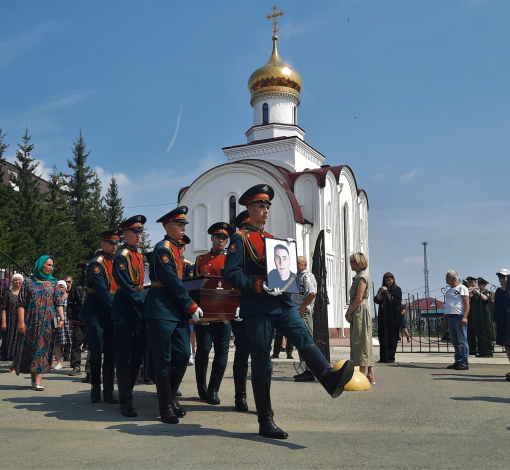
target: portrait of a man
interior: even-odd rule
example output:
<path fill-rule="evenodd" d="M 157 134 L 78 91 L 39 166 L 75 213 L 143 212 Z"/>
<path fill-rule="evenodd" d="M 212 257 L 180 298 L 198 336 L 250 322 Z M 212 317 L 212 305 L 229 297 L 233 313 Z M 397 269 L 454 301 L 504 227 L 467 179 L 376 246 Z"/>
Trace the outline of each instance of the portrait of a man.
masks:
<path fill-rule="evenodd" d="M 277 244 L 272 248 L 273 258 L 275 268 L 270 270 L 268 273 L 268 286 L 272 289 L 278 288 L 289 293 L 297 291 L 296 273 L 291 270 L 291 266 L 295 264 L 295 253 L 296 249 L 294 243 L 290 243 L 288 247 L 282 243 L 278 243 L 281 240 L 274 240 Z"/>

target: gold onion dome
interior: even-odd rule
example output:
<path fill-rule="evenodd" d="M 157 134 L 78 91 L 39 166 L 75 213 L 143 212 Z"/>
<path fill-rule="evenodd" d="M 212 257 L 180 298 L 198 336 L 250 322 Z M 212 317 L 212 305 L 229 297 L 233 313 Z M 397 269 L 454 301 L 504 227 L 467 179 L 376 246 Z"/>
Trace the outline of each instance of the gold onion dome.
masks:
<path fill-rule="evenodd" d="M 272 54 L 268 62 L 263 66 L 254 71 L 251 75 L 248 81 L 248 88 L 251 94 L 252 98 L 261 93 L 268 92 L 287 92 L 299 96 L 302 90 L 303 86 L 302 78 L 297 71 L 283 62 L 278 53 L 277 48 L 277 42 L 278 38 L 275 34 L 273 37 L 273 49 Z"/>

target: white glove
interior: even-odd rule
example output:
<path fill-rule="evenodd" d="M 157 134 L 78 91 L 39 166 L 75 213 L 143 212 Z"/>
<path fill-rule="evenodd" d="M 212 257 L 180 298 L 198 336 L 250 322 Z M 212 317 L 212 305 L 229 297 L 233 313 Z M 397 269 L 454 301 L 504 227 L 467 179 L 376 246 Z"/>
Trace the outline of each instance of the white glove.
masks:
<path fill-rule="evenodd" d="M 230 320 L 226 319 L 224 319 L 222 320 L 224 324 L 230 324 Z"/>
<path fill-rule="evenodd" d="M 289 243 L 295 242 L 295 239 L 291 238 L 285 238 L 286 242 Z"/>
<path fill-rule="evenodd" d="M 240 313 L 240 307 L 238 306 L 235 313 L 234 321 L 243 321 L 243 319 L 239 317 Z"/>
<path fill-rule="evenodd" d="M 272 290 L 268 288 L 265 281 L 264 280 L 263 286 L 263 290 L 264 288 L 265 292 L 269 294 L 269 295 L 276 296 L 282 295 L 282 291 L 278 288 L 276 288 Z"/>
<path fill-rule="evenodd" d="M 199 321 L 203 316 L 203 312 L 201 308 L 199 306 L 196 311 L 191 315 L 191 319 L 194 321 Z"/>

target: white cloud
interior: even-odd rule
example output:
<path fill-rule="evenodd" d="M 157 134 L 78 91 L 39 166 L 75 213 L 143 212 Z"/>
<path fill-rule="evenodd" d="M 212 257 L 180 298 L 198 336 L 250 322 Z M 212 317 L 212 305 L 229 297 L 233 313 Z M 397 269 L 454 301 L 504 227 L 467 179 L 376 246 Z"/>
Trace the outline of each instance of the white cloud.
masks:
<path fill-rule="evenodd" d="M 177 137 L 179 129 L 181 116 L 182 110 L 182 106 L 181 108 L 178 117 L 177 123 L 173 138 L 172 139 L 167 149 L 167 153 L 169 153 L 172 148 L 173 147 Z"/>
<path fill-rule="evenodd" d="M 424 261 L 423 258 L 423 256 L 416 255 L 416 256 L 405 257 L 402 262 L 405 264 L 414 265 L 422 265 Z"/>
<path fill-rule="evenodd" d="M 44 160 L 36 159 L 31 155 L 35 159 L 33 163 L 37 165 L 35 170 L 35 174 L 46 180 L 50 180 L 50 175 L 53 170 L 53 167 L 46 167 Z M 9 155 L 5 157 L 8 162 L 15 164 L 16 160 L 16 154 L 12 154 L 14 155 Z"/>
<path fill-rule="evenodd" d="M 372 180 L 377 180 L 383 177 L 384 175 L 384 173 L 380 172 L 382 173 L 379 173 L 371 177 Z"/>
<path fill-rule="evenodd" d="M 409 179 L 419 174 L 422 170 L 421 169 L 417 169 L 402 175 L 401 179 Z"/>
<path fill-rule="evenodd" d="M 39 43 L 48 35 L 61 29 L 64 23 L 58 23 L 54 21 L 44 21 L 34 28 L 28 31 L 18 35 L 12 36 L 0 42 L 0 66 L 7 64 L 11 59 L 23 57 L 26 51 Z"/>
<path fill-rule="evenodd" d="M 105 171 L 101 166 L 96 166 L 94 169 L 98 176 L 101 181 L 102 187 L 102 192 L 103 197 L 106 192 L 111 181 L 112 173 Z M 113 172 L 113 174 L 119 187 L 119 192 L 122 193 L 122 189 L 131 185 L 131 180 L 126 174 L 118 172 Z"/>

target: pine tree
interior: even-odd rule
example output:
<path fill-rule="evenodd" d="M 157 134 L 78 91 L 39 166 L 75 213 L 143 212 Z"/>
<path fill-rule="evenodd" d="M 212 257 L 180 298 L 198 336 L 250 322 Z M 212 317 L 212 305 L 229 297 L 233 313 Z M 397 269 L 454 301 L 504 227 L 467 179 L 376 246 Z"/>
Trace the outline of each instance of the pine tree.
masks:
<path fill-rule="evenodd" d="M 140 251 L 144 256 L 144 259 L 146 253 L 151 251 L 153 247 L 149 238 L 149 234 L 146 231 L 142 232 L 142 237 L 140 245 L 138 247 Z"/>
<path fill-rule="evenodd" d="M 45 229 L 46 228 L 43 241 L 41 243 L 44 253 L 53 255 L 55 258 L 55 273 L 54 275 L 61 278 L 66 275 L 74 275 L 78 274 L 77 264 L 82 262 L 81 255 L 81 241 L 72 222 L 72 214 L 64 188 L 66 184 L 65 175 L 57 172 L 57 167 L 54 165 L 48 185 L 48 191 L 45 195 L 45 204 L 42 218 Z"/>
<path fill-rule="evenodd" d="M 31 142 L 31 137 L 28 133 L 28 127 L 22 137 L 23 143 L 18 145 L 16 155 L 15 168 L 14 173 L 10 174 L 10 180 L 18 189 L 16 198 L 16 202 L 13 207 L 14 212 L 11 227 L 9 234 L 10 238 L 15 237 L 16 241 L 11 255 L 18 258 L 29 257 L 36 258 L 43 254 L 40 251 L 40 234 L 45 230 L 41 223 L 41 217 L 42 204 L 38 178 L 35 172 L 38 166 L 31 154 L 35 146 Z"/>
<path fill-rule="evenodd" d="M 123 219 L 123 209 L 122 200 L 119 195 L 119 187 L 117 183 L 114 175 L 112 173 L 112 178 L 104 199 L 105 207 L 106 226 L 110 229 L 118 228 Z"/>
<path fill-rule="evenodd" d="M 15 200 L 17 199 L 17 194 L 9 183 L 9 179 L 8 174 L 5 168 L 6 161 L 4 155 L 10 144 L 4 143 L 5 135 L 0 127 L 0 251 L 10 254 L 12 250 L 11 241 L 9 233 L 14 215 Z"/>
<path fill-rule="evenodd" d="M 97 234 L 106 230 L 103 212 L 101 193 L 101 184 L 97 175 L 90 167 L 86 165 L 90 152 L 86 152 L 86 145 L 81 130 L 77 140 L 74 144 L 73 152 L 74 156 L 72 161 L 68 160 L 68 167 L 73 170 L 73 174 L 68 176 L 67 182 L 69 203 L 72 210 L 72 219 L 77 232 L 81 239 L 82 245 L 80 254 L 84 261 L 90 259 L 93 255 L 97 247 L 98 241 Z"/>

